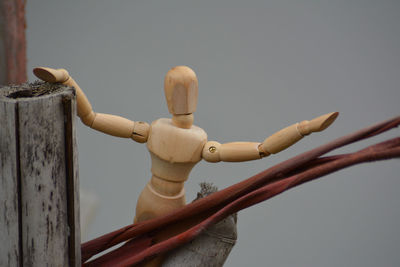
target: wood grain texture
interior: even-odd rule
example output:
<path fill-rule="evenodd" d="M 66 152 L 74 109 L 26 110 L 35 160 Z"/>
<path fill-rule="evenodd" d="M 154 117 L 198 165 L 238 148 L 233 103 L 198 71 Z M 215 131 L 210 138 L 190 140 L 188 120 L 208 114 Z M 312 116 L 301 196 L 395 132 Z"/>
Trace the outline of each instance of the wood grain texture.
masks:
<path fill-rule="evenodd" d="M 69 240 L 69 260 L 70 266 L 80 266 L 81 258 L 81 239 L 80 216 L 80 190 L 79 183 L 78 160 L 77 140 L 76 137 L 75 120 L 77 111 L 75 98 L 73 94 L 68 94 L 67 96 L 63 96 L 63 103 L 65 123 L 65 144 L 67 175 L 67 193 L 68 223 L 70 231 Z"/>
<path fill-rule="evenodd" d="M 185 266 L 198 267 L 206 266 L 211 267 L 221 267 L 225 262 L 237 239 L 236 221 L 235 216 L 228 216 L 228 217 L 204 231 L 199 237 L 179 248 L 169 253 L 167 258 L 162 265 L 164 267 L 187 267 Z"/>
<path fill-rule="evenodd" d="M 225 262 L 237 240 L 237 214 L 235 213 L 228 216 L 219 222 L 209 227 L 205 230 L 196 238 L 190 242 L 168 253 L 162 265 L 164 267 L 184 267 L 188 266 L 195 267 L 200 267 L 204 266 L 213 267 L 221 267 Z M 201 189 L 197 197 L 194 201 L 216 192 L 218 188 L 209 183 L 200 183 Z"/>
<path fill-rule="evenodd" d="M 45 262 L 51 266 L 59 265 L 68 266 L 68 250 L 64 250 L 68 245 L 67 203 L 65 174 L 66 176 L 64 144 L 64 117 L 60 97 L 50 97 L 46 96 L 35 101 L 23 100 L 19 103 L 20 142 L 21 152 L 20 156 L 21 164 L 22 226 L 24 261 L 24 265 L 37 266 Z"/>
<path fill-rule="evenodd" d="M 60 91 L 54 93 L 37 97 L 11 99 L 0 96 L 1 109 L 0 118 L 6 117 L 7 127 L 2 127 L 1 134 L 1 140 L 8 132 L 15 132 L 14 136 L 16 140 L 2 141 L 1 153 L 7 153 L 14 146 L 19 153 L 14 152 L 15 157 L 8 157 L 8 160 L 14 163 L 6 163 L 16 169 L 16 174 L 2 173 L 2 180 L 17 181 L 17 194 L 19 211 L 17 215 L 17 233 L 13 232 L 13 236 L 17 236 L 19 244 L 19 257 L 22 261 L 20 266 L 79 266 L 80 260 L 79 196 L 75 131 L 74 127 L 75 107 L 74 89 L 65 87 Z M 8 115 L 9 111 L 3 111 L 8 104 L 15 112 L 14 118 Z M 2 206 L 7 202 L 0 197 Z M 3 88 L 2 93 L 6 95 L 7 90 Z M 3 149 L 6 144 L 10 149 Z M 15 87 L 8 91 L 16 91 Z M 2 208 L 2 213 L 6 209 Z"/>
<path fill-rule="evenodd" d="M 15 103 L 12 100 L 0 102 L 0 187 L 0 240 L 7 240 L 7 246 L 1 245 L 0 248 L 0 266 L 19 266 L 21 258 L 20 259 L 19 234 L 19 205 L 18 192 L 19 188 L 18 179 L 18 147 L 15 128 L 14 126 L 16 117 Z"/>

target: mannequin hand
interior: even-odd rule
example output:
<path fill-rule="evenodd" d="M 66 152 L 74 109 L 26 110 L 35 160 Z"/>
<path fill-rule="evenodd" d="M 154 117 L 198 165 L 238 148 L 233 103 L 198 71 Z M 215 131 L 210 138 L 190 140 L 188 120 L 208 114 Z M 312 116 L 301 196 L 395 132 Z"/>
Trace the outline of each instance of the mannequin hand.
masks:
<path fill-rule="evenodd" d="M 33 73 L 40 79 L 47 82 L 54 83 L 62 83 L 68 80 L 70 76 L 68 72 L 64 69 L 55 69 L 44 67 L 37 67 L 33 69 Z"/>
<path fill-rule="evenodd" d="M 313 132 L 319 132 L 324 130 L 330 126 L 335 120 L 337 117 L 339 113 L 337 112 L 332 112 L 313 119 L 310 121 L 303 121 L 299 123 L 298 128 L 299 132 L 304 136 L 309 134 Z"/>

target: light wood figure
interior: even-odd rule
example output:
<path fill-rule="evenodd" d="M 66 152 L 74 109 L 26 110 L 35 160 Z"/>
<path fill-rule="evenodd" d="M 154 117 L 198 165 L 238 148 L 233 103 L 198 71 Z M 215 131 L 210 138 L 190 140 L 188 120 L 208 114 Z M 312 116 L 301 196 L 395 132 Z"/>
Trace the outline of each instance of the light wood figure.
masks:
<path fill-rule="evenodd" d="M 76 88 L 78 115 L 84 124 L 94 129 L 113 136 L 131 138 L 140 143 L 146 142 L 152 161 L 152 177 L 141 193 L 137 202 L 135 222 L 143 221 L 163 215 L 185 205 L 185 196 L 184 183 L 187 179 L 192 168 L 203 159 L 209 162 L 239 162 L 259 159 L 279 152 L 292 145 L 310 133 L 325 130 L 336 118 L 339 114 L 335 112 L 321 116 L 310 121 L 304 121 L 292 125 L 280 131 L 265 139 L 262 143 L 252 142 L 236 142 L 221 144 L 215 141 L 208 141 L 206 132 L 193 124 L 193 114 L 196 110 L 198 93 L 198 83 L 196 75 L 193 70 L 185 66 L 177 66 L 167 72 L 164 82 L 164 89 L 169 112 L 172 114 L 172 118 L 162 118 L 155 121 L 150 125 L 144 122 L 136 122 L 117 116 L 94 112 L 90 103 L 84 93 L 77 84 L 64 69 L 54 69 L 42 67 L 34 68 L 34 74 L 39 78 L 48 82 L 59 82 Z"/>

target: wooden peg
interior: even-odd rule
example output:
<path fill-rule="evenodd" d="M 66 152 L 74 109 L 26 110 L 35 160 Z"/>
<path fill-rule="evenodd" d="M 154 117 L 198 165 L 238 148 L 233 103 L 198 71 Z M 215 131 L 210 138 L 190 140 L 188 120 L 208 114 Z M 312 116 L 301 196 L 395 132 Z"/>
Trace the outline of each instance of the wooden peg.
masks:
<path fill-rule="evenodd" d="M 179 114 L 174 114 L 172 117 L 172 123 L 179 128 L 190 129 L 193 124 L 194 118 L 193 114 L 185 114 L 177 115 Z"/>

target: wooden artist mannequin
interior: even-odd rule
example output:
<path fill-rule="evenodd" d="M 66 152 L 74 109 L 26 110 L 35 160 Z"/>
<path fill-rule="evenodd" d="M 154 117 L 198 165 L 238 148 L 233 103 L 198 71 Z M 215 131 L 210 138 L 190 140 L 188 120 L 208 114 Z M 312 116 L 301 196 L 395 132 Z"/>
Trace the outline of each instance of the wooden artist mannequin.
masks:
<path fill-rule="evenodd" d="M 178 66 L 169 70 L 165 77 L 164 88 L 169 112 L 173 115 L 170 119 L 163 118 L 155 121 L 150 125 L 144 122 L 136 122 L 117 116 L 93 112 L 91 105 L 83 92 L 77 84 L 64 69 L 53 69 L 41 67 L 34 69 L 34 74 L 41 79 L 48 82 L 59 82 L 76 88 L 77 100 L 77 111 L 79 116 L 84 124 L 99 131 L 118 137 L 131 138 L 140 143 L 146 142 L 151 155 L 152 163 L 151 171 L 152 177 L 137 200 L 135 222 L 143 221 L 163 215 L 185 205 L 185 198 L 184 183 L 188 178 L 190 172 L 196 163 L 203 159 L 209 162 L 239 162 L 258 159 L 277 153 L 292 145 L 310 133 L 324 130 L 335 120 L 338 114 L 337 112 L 327 114 L 309 121 L 304 121 L 292 125 L 274 134 L 261 143 L 253 142 L 237 142 L 222 144 L 215 141 L 208 141 L 206 132 L 202 129 L 193 125 L 193 114 L 196 110 L 198 91 L 198 83 L 196 75 L 188 66 Z"/>
<path fill-rule="evenodd" d="M 146 220 L 160 216 L 185 205 L 185 198 L 184 183 L 188 178 L 190 172 L 196 163 L 203 159 L 209 162 L 239 162 L 258 159 L 277 153 L 292 145 L 310 133 L 324 130 L 335 120 L 338 114 L 337 112 L 327 114 L 309 121 L 304 121 L 292 125 L 270 136 L 261 143 L 253 142 L 236 142 L 221 144 L 215 141 L 207 141 L 207 135 L 203 129 L 193 125 L 193 114 L 196 110 L 198 91 L 198 83 L 196 75 L 193 70 L 185 66 L 178 66 L 169 70 L 165 77 L 164 84 L 164 89 L 169 112 L 173 115 L 171 119 L 162 118 L 155 121 L 150 125 L 144 122 L 135 122 L 119 116 L 94 112 L 90 103 L 83 92 L 66 70 L 40 67 L 34 69 L 34 74 L 39 78 L 45 81 L 62 83 L 75 88 L 77 97 L 77 113 L 84 124 L 94 129 L 113 136 L 131 138 L 140 143 L 146 142 L 151 155 L 152 163 L 151 171 L 152 177 L 137 200 L 135 222 Z"/>

